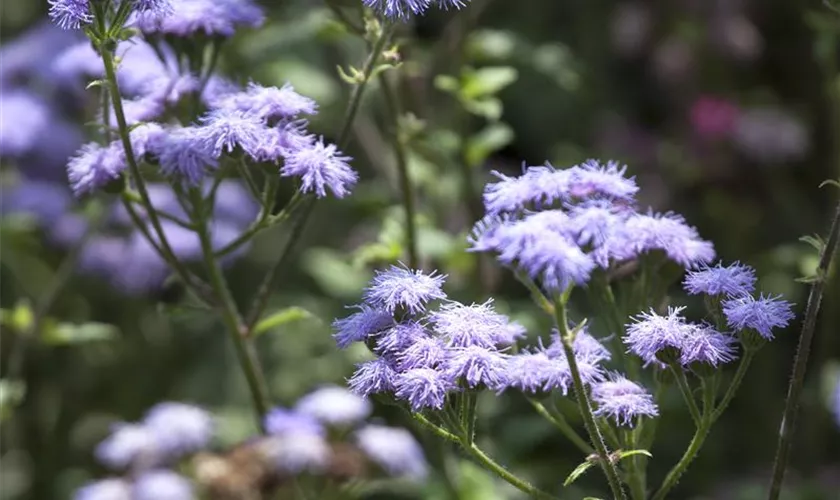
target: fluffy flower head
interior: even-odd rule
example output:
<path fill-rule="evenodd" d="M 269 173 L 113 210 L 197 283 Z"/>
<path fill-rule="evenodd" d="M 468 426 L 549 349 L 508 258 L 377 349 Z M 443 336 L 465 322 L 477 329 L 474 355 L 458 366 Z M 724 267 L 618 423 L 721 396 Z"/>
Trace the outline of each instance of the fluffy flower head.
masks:
<path fill-rule="evenodd" d="M 335 197 L 342 198 L 346 196 L 358 180 L 358 174 L 347 164 L 352 158 L 342 154 L 334 144 L 325 144 L 322 138 L 305 146 L 293 150 L 286 154 L 284 164 L 280 171 L 282 177 L 296 176 L 301 179 L 301 191 L 305 193 L 314 192 L 318 198 L 326 197 L 326 190 L 329 189 Z"/>
<path fill-rule="evenodd" d="M 374 425 L 369 425 L 357 431 L 355 437 L 360 449 L 384 470 L 393 476 L 403 476 L 414 479 L 423 479 L 428 473 L 428 467 L 420 445 L 408 431 L 404 429 Z"/>
<path fill-rule="evenodd" d="M 327 425 L 341 425 L 352 424 L 364 420 L 370 413 L 372 409 L 370 402 L 366 399 L 352 393 L 343 387 L 333 386 L 325 386 L 301 398 L 295 406 L 295 412 L 310 416 Z"/>
<path fill-rule="evenodd" d="M 392 314 L 398 309 L 404 309 L 411 314 L 417 314 L 423 312 L 427 303 L 433 300 L 446 298 L 442 286 L 446 276 L 434 273 L 426 274 L 419 270 L 411 270 L 405 267 L 392 266 L 384 271 L 377 271 L 363 294 L 364 301 L 374 307 L 380 307 Z"/>
<path fill-rule="evenodd" d="M 720 263 L 714 267 L 706 266 L 702 268 L 688 273 L 683 284 L 686 291 L 691 294 L 698 294 L 734 296 L 748 294 L 753 291 L 756 279 L 754 270 L 748 266 L 736 262 L 725 267 Z"/>
<path fill-rule="evenodd" d="M 773 332 L 774 328 L 785 328 L 795 316 L 791 309 L 792 305 L 778 297 L 765 296 L 762 294 L 759 298 L 744 296 L 729 299 L 723 302 L 723 311 L 729 326 L 735 330 L 751 329 L 756 331 L 765 339 L 772 340 L 774 336 Z"/>
<path fill-rule="evenodd" d="M 592 399 L 599 407 L 594 411 L 594 415 L 612 418 L 620 425 L 632 425 L 635 418 L 640 416 L 653 417 L 658 416 L 658 408 L 650 394 L 643 388 L 620 375 L 614 375 L 609 380 L 593 385 L 592 390 Z"/>

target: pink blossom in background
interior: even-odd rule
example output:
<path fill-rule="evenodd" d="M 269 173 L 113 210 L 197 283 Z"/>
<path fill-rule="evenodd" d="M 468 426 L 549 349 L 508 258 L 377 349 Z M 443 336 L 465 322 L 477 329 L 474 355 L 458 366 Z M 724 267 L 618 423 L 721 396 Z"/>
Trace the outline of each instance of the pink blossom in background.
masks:
<path fill-rule="evenodd" d="M 728 100 L 712 96 L 700 96 L 692 105 L 690 111 L 690 122 L 695 133 L 704 140 L 712 141 L 724 139 L 730 136 L 736 127 L 740 111 L 736 104 Z"/>

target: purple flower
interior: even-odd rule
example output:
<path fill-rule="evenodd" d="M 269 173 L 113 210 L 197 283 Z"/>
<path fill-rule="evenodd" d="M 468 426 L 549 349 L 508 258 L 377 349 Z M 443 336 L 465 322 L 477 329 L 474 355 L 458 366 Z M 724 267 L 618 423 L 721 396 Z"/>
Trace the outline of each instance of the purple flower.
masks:
<path fill-rule="evenodd" d="M 651 395 L 643 388 L 620 375 L 613 375 L 609 380 L 592 385 L 592 398 L 598 407 L 594 412 L 595 416 L 609 417 L 614 419 L 618 425 L 625 425 L 632 426 L 634 418 L 640 416 L 655 417 L 659 415 L 658 408 Z"/>
<path fill-rule="evenodd" d="M 305 193 L 314 191 L 319 198 L 325 197 L 327 188 L 338 198 L 345 197 L 358 179 L 358 174 L 346 163 L 353 158 L 345 156 L 332 144 L 325 144 L 323 138 L 304 147 L 293 150 L 286 154 L 284 164 L 280 171 L 282 177 L 294 176 L 300 177 L 302 182 L 300 190 Z"/>
<path fill-rule="evenodd" d="M 317 111 L 317 105 L 315 101 L 297 93 L 291 85 L 287 83 L 280 88 L 274 87 L 267 87 L 254 83 L 250 83 L 246 91 L 228 94 L 213 104 L 215 107 L 240 111 L 247 114 L 252 115 L 262 120 L 274 121 L 274 120 L 294 118 L 302 114 L 314 115 Z"/>
<path fill-rule="evenodd" d="M 3 111 L 0 115 L 0 156 L 5 157 L 18 157 L 25 154 L 38 145 L 39 141 L 43 140 L 48 129 L 50 122 L 55 119 L 46 103 L 41 99 L 29 92 L 16 90 L 11 92 L 5 91 L 0 94 L 0 107 Z"/>
<path fill-rule="evenodd" d="M 159 34 L 189 37 L 200 33 L 209 36 L 231 37 L 238 26 L 257 27 L 264 22 L 264 15 L 262 9 L 250 0 L 177 0 L 172 3 L 172 8 L 168 12 L 154 11 L 139 12 L 135 14 L 132 24 L 145 34 Z"/>
<path fill-rule="evenodd" d="M 372 394 L 387 392 L 393 390 L 397 373 L 389 361 L 384 358 L 380 358 L 373 360 L 358 364 L 356 370 L 348 382 L 351 391 L 358 395 L 366 397 Z"/>
<path fill-rule="evenodd" d="M 589 363 L 595 364 L 611 359 L 611 353 L 602 343 L 591 335 L 584 328 L 576 334 L 575 339 L 572 345 L 572 349 L 576 356 L 578 362 L 585 361 Z M 552 359 L 557 358 L 565 359 L 565 352 L 558 331 L 555 329 L 552 334 L 552 343 L 545 349 L 545 353 Z"/>
<path fill-rule="evenodd" d="M 64 29 L 79 29 L 82 25 L 92 23 L 94 18 L 90 11 L 89 0 L 49 0 L 49 16 L 57 25 Z"/>
<path fill-rule="evenodd" d="M 162 451 L 173 457 L 177 457 L 200 450 L 206 447 L 212 438 L 213 430 L 213 421 L 211 415 L 202 409 L 191 405 L 175 402 L 164 402 L 156 405 L 147 412 L 144 418 L 143 423 L 154 435 Z"/>
<path fill-rule="evenodd" d="M 438 275 L 434 272 L 426 274 L 419 270 L 411 270 L 405 267 L 392 266 L 384 271 L 376 271 L 375 275 L 364 292 L 363 297 L 364 301 L 374 307 L 382 308 L 392 314 L 398 309 L 405 309 L 411 314 L 417 314 L 423 312 L 427 303 L 433 300 L 447 298 L 441 288 L 447 275 Z"/>
<path fill-rule="evenodd" d="M 80 196 L 91 193 L 102 188 L 117 178 L 126 167 L 124 154 L 121 145 L 114 143 L 106 147 L 93 143 L 84 144 L 75 157 L 70 159 L 67 168 L 69 182 L 75 195 Z"/>
<path fill-rule="evenodd" d="M 568 189 L 570 196 L 575 199 L 585 199 L 596 196 L 600 196 L 631 203 L 639 189 L 634 179 L 625 177 L 627 166 L 619 167 L 618 162 L 610 161 L 604 166 L 598 160 L 589 159 L 580 166 L 576 166 L 569 169 L 571 176 Z"/>
<path fill-rule="evenodd" d="M 714 267 L 706 266 L 698 270 L 689 272 L 686 277 L 683 284 L 686 291 L 690 294 L 725 295 L 730 296 L 746 295 L 753 291 L 756 279 L 754 270 L 748 266 L 736 262 L 725 267 L 720 263 Z"/>
<path fill-rule="evenodd" d="M 487 349 L 476 345 L 453 349 L 443 366 L 445 379 L 454 380 L 463 379 L 469 387 L 474 388 L 480 385 L 491 387 L 503 386 L 506 381 L 506 370 L 507 366 L 505 360 L 506 356 L 494 350 Z"/>
<path fill-rule="evenodd" d="M 503 383 L 495 388 L 500 392 L 511 387 L 516 388 L 524 392 L 536 393 L 544 389 L 547 382 L 548 374 L 556 370 L 558 362 L 548 357 L 545 352 L 530 352 L 526 351 L 509 357 L 507 361 L 507 372 Z M 562 369 L 564 364 L 560 363 Z"/>
<path fill-rule="evenodd" d="M 357 423 L 365 419 L 372 412 L 372 406 L 368 400 L 352 393 L 343 387 L 333 386 L 325 386 L 301 398 L 295 406 L 295 412 L 310 416 L 327 425 L 345 425 Z"/>
<path fill-rule="evenodd" d="M 432 4 L 432 0 L 362 0 L 362 3 L 388 18 L 404 20 L 408 19 L 413 15 L 420 15 Z"/>
<path fill-rule="evenodd" d="M 114 426 L 111 435 L 99 444 L 94 451 L 99 462 L 113 469 L 124 469 L 134 464 L 154 464 L 159 461 L 161 453 L 158 440 L 152 430 L 143 425 L 122 423 Z"/>
<path fill-rule="evenodd" d="M 660 357 L 664 351 L 670 356 L 676 356 L 673 360 L 685 366 L 695 363 L 710 364 L 714 366 L 734 360 L 736 356 L 733 338 L 729 335 L 718 332 L 708 325 L 687 323 L 680 314 L 684 307 L 669 308 L 667 316 L 660 316 L 653 311 L 641 314 L 636 318 L 636 322 L 627 326 L 627 333 L 623 340 L 629 347 L 629 352 L 633 352 L 647 363 L 660 365 L 664 362 Z"/>
<path fill-rule="evenodd" d="M 199 186 L 204 179 L 208 169 L 215 169 L 218 165 L 213 149 L 207 145 L 198 129 L 190 127 L 172 129 L 165 138 L 161 140 L 155 152 L 159 159 L 161 170 L 165 175 L 174 177 L 188 185 Z"/>
<path fill-rule="evenodd" d="M 132 487 L 132 500 L 192 500 L 195 498 L 192 486 L 186 478 L 176 473 L 169 470 L 153 470 L 142 473 L 136 478 Z"/>
<path fill-rule="evenodd" d="M 415 368 L 396 375 L 394 383 L 395 395 L 398 399 L 408 401 L 413 411 L 418 412 L 425 408 L 442 409 L 447 393 L 455 388 L 454 384 L 440 372 L 434 369 L 426 368 Z"/>
<path fill-rule="evenodd" d="M 295 475 L 305 472 L 320 473 L 328 466 L 331 455 L 331 450 L 329 445 L 322 435 L 307 432 L 293 433 L 272 436 L 263 440 L 259 446 L 268 459 L 273 462 L 281 473 Z"/>
<path fill-rule="evenodd" d="M 417 368 L 437 368 L 439 364 L 443 363 L 450 354 L 450 350 L 446 347 L 439 337 L 428 336 L 417 340 L 397 355 L 397 365 L 401 371 Z"/>
<path fill-rule="evenodd" d="M 838 426 L 840 426 L 840 372 L 835 378 L 834 390 L 833 388 L 830 404 L 830 410 Z"/>
<path fill-rule="evenodd" d="M 261 148 L 263 144 L 272 140 L 271 131 L 260 118 L 240 111 L 222 109 L 211 111 L 200 119 L 202 126 L 196 129 L 197 134 L 205 144 L 206 150 L 211 152 L 213 158 L 219 158 L 223 152 L 231 153 L 239 146 L 247 155 L 254 159 L 259 160 Z"/>
<path fill-rule="evenodd" d="M 172 6 L 169 0 L 133 0 L 133 4 L 135 11 L 144 12 L 154 12 L 162 14 L 166 14 L 171 12 Z M 177 2 L 179 0 L 173 0 Z"/>
<path fill-rule="evenodd" d="M 421 479 L 427 476 L 428 468 L 422 449 L 419 444 L 407 430 L 376 425 L 369 425 L 357 431 L 355 435 L 359 448 L 372 460 L 390 475 L 395 476 L 403 476 L 414 479 Z"/>
<path fill-rule="evenodd" d="M 669 259 L 687 268 L 692 268 L 709 262 L 716 256 L 713 246 L 710 242 L 700 239 L 696 229 L 687 225 L 682 217 L 672 213 L 660 214 L 649 213 L 645 215 L 636 214 L 627 219 L 620 234 L 606 244 L 610 247 L 610 253 L 619 260 L 630 259 L 644 253 L 656 250 L 664 252 Z"/>
<path fill-rule="evenodd" d="M 773 329 L 786 327 L 795 316 L 791 309 L 792 304 L 778 297 L 766 296 L 762 295 L 757 299 L 751 296 L 743 296 L 725 300 L 722 304 L 725 317 L 729 326 L 737 331 L 748 329 L 756 330 L 764 338 L 771 341 L 774 337 Z"/>
<path fill-rule="evenodd" d="M 396 356 L 419 340 L 428 337 L 428 333 L 423 325 L 414 321 L 406 321 L 395 325 L 387 330 L 383 330 L 378 336 L 374 351 L 381 356 L 391 355 Z"/>
<path fill-rule="evenodd" d="M 479 346 L 485 348 L 492 348 L 497 345 L 507 345 L 514 344 L 515 340 L 524 336 L 525 330 L 522 326 L 511 322 L 507 316 L 494 312 L 491 299 L 482 304 L 474 304 L 467 306 L 457 302 L 448 303 L 441 306 L 439 310 L 431 313 L 429 319 L 434 326 L 434 330 L 445 338 L 447 345 L 456 347 Z"/>
<path fill-rule="evenodd" d="M 569 218 L 560 211 L 554 210 L 533 214 L 520 221 L 503 225 L 495 230 L 494 237 L 498 242 L 499 260 L 508 265 L 516 264 L 533 278 L 540 280 L 545 289 L 555 291 L 564 291 L 571 283 L 582 284 L 588 281 L 595 264 L 565 233 L 562 226 Z"/>
<path fill-rule="evenodd" d="M 335 320 L 332 325 L 335 332 L 333 336 L 339 348 L 343 349 L 355 342 L 361 342 L 369 337 L 378 333 L 394 324 L 393 315 L 387 311 L 363 304 L 356 306 L 359 311 L 347 317 Z"/>
<path fill-rule="evenodd" d="M 121 479 L 113 478 L 103 480 L 90 483 L 82 487 L 75 492 L 73 498 L 75 500 L 133 500 L 131 488 L 128 482 Z"/>
<path fill-rule="evenodd" d="M 279 407 L 275 407 L 264 417 L 264 425 L 266 430 L 269 434 L 282 436 L 291 435 L 309 434 L 319 436 L 324 436 L 326 432 L 324 428 L 313 415 L 300 412 Z"/>

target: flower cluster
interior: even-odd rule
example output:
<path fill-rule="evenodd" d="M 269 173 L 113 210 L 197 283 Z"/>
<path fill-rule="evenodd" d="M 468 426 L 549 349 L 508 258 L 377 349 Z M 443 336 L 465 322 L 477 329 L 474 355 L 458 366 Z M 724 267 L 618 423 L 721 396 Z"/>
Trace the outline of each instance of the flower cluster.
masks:
<path fill-rule="evenodd" d="M 420 15 L 424 13 L 427 9 L 433 6 L 443 9 L 455 8 L 458 9 L 465 6 L 470 0 L 362 0 L 362 3 L 388 18 L 396 20 L 406 20 L 413 16 Z"/>
<path fill-rule="evenodd" d="M 558 334 L 554 334 L 551 344 L 511 355 L 504 351 L 525 335 L 525 329 L 494 310 L 492 300 L 479 304 L 467 305 L 447 299 L 441 288 L 445 277 L 397 267 L 378 272 L 364 292 L 364 302 L 356 306 L 357 312 L 334 322 L 336 343 L 343 348 L 354 342 L 366 342 L 377 358 L 361 363 L 349 381 L 352 391 L 362 395 L 387 393 L 407 403 L 413 411 L 443 408 L 449 394 L 469 389 L 487 388 L 500 392 L 512 388 L 533 393 L 557 389 L 566 395 L 572 385 L 572 374 Z M 611 358 L 608 350 L 583 329 L 576 336 L 573 348 L 582 378 L 589 384 L 605 379 L 601 363 Z M 431 301 L 442 301 L 437 308 L 429 308 Z"/>
<path fill-rule="evenodd" d="M 93 23 L 94 15 L 91 9 L 91 0 L 48 0 L 49 6 L 49 15 L 57 25 L 64 29 L 76 29 Z M 184 0 L 129 0 L 132 12 L 139 14 L 164 15 L 170 12 L 170 1 L 176 2 L 176 4 L 184 2 Z"/>
<path fill-rule="evenodd" d="M 499 182 L 488 184 L 483 195 L 487 216 L 477 223 L 470 238 L 471 251 L 494 251 L 502 263 L 512 266 L 536 280 L 548 291 L 562 291 L 572 284 L 585 284 L 596 269 L 605 269 L 652 252 L 658 252 L 687 269 L 712 261 L 715 254 L 712 244 L 700 238 L 697 232 L 681 216 L 671 213 L 638 212 L 634 207 L 638 187 L 633 179 L 625 176 L 625 170 L 612 161 L 605 166 L 591 159 L 583 164 L 565 169 L 557 169 L 549 165 L 526 168 L 520 177 L 511 177 L 498 173 Z"/>
<path fill-rule="evenodd" d="M 186 478 L 166 468 L 183 458 L 204 448 L 209 444 L 213 433 L 213 421 L 211 416 L 202 409 L 182 403 L 166 402 L 157 405 L 149 410 L 140 423 L 122 423 L 115 425 L 112 434 L 98 445 L 95 453 L 98 461 L 113 470 L 131 473 L 124 478 L 110 478 L 94 482 L 80 488 L 74 497 L 78 500 L 115 499 L 150 499 L 163 497 L 174 500 L 188 500 L 194 498 L 192 485 Z"/>

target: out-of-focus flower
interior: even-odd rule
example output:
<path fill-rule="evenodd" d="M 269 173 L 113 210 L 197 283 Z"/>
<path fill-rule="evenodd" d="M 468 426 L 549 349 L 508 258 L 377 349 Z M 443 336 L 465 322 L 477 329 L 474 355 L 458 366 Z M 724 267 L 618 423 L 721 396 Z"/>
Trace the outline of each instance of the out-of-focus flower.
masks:
<path fill-rule="evenodd" d="M 115 426 L 111 435 L 99 444 L 94 453 L 100 462 L 114 469 L 124 469 L 133 464 L 144 464 L 149 465 L 157 463 L 160 459 L 161 453 L 158 441 L 152 431 L 143 425 L 122 423 Z"/>
<path fill-rule="evenodd" d="M 324 428 L 313 415 L 304 413 L 294 410 L 278 407 L 273 409 L 265 416 L 264 423 L 266 431 L 272 435 L 283 435 L 310 434 L 322 436 L 326 433 Z"/>
<path fill-rule="evenodd" d="M 695 64 L 695 57 L 694 50 L 689 42 L 683 39 L 675 37 L 670 37 L 659 43 L 653 52 L 652 62 L 654 71 L 658 78 L 669 84 L 675 84 L 685 81 L 690 78 L 693 73 Z"/>
<path fill-rule="evenodd" d="M 403 476 L 414 479 L 423 479 L 428 473 L 428 467 L 420 445 L 407 430 L 376 425 L 369 425 L 356 432 L 356 440 L 361 450 L 384 470 L 392 476 Z"/>
<path fill-rule="evenodd" d="M 755 60 L 761 53 L 764 47 L 764 42 L 758 29 L 747 17 L 740 15 L 722 15 L 717 17 L 711 22 L 710 40 L 722 54 L 738 61 L 750 62 Z"/>
<path fill-rule="evenodd" d="M 296 412 L 311 416 L 328 425 L 348 425 L 362 421 L 371 413 L 372 409 L 369 401 L 350 392 L 346 388 L 335 386 L 325 386 L 301 398 L 294 407 Z"/>
<path fill-rule="evenodd" d="M 810 149 L 810 139 L 805 125 L 798 119 L 783 109 L 769 107 L 746 109 L 739 116 L 734 136 L 735 144 L 744 155 L 758 163 L 771 164 L 779 164 L 803 159 Z"/>
<path fill-rule="evenodd" d="M 264 21 L 263 9 L 251 0 L 171 0 L 171 8 L 164 12 L 158 11 L 138 12 L 130 22 L 130 25 L 149 35 L 157 34 L 187 37 L 199 34 L 210 36 L 231 37 L 239 27 L 259 27 Z"/>
<path fill-rule="evenodd" d="M 192 486 L 186 478 L 174 472 L 165 469 L 147 471 L 139 475 L 134 481 L 131 488 L 131 496 L 132 500 L 192 500 L 195 498 Z"/>
<path fill-rule="evenodd" d="M 171 456 L 180 456 L 200 450 L 206 447 L 212 438 L 213 428 L 213 421 L 211 415 L 203 409 L 187 404 L 175 402 L 164 402 L 156 405 L 149 410 L 143 419 L 143 425 L 153 433 L 161 450 Z"/>
<path fill-rule="evenodd" d="M 731 137 L 737 126 L 740 110 L 736 104 L 728 100 L 712 96 L 703 95 L 692 103 L 689 114 L 690 122 L 695 133 L 702 139 L 708 141 L 717 141 Z"/>
<path fill-rule="evenodd" d="M 0 94 L 0 137 L 0 157 L 19 157 L 32 150 L 45 136 L 45 132 L 49 126 L 49 122 L 53 119 L 52 113 L 46 102 L 29 92 L 20 90 L 10 91 L 5 91 Z"/>
<path fill-rule="evenodd" d="M 625 2 L 617 5 L 612 13 L 610 22 L 612 43 L 616 51 L 626 57 L 631 57 L 640 53 L 648 42 L 651 35 L 652 21 L 650 9 L 642 2 Z"/>
<path fill-rule="evenodd" d="M 73 499 L 76 500 L 137 500 L 132 497 L 131 485 L 127 481 L 120 479 L 112 478 L 90 483 L 78 489 L 74 494 Z"/>

